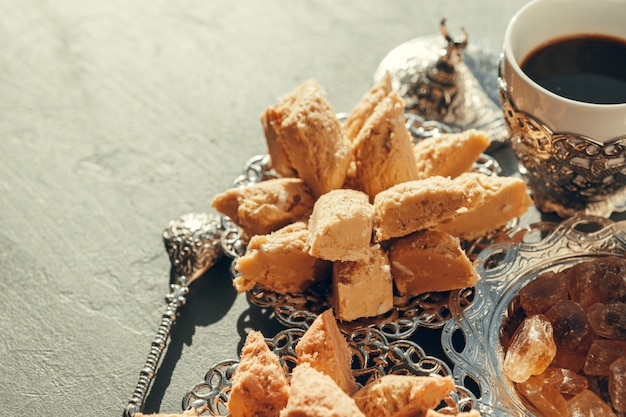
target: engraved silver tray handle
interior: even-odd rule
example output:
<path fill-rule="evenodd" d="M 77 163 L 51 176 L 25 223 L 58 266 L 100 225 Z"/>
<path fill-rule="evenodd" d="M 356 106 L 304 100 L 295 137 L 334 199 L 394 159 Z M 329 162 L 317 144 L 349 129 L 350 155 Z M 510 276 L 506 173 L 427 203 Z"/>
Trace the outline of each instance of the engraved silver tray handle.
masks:
<path fill-rule="evenodd" d="M 511 234 L 512 243 L 495 244 L 480 253 L 475 261 L 480 278 L 475 288 L 474 300 L 468 307 L 456 300 L 450 299 L 451 318 L 444 326 L 442 332 L 442 346 L 446 354 L 454 364 L 453 373 L 457 385 L 478 388 L 478 409 L 485 415 L 496 417 L 528 417 L 534 415 L 518 396 L 512 384 L 503 374 L 501 365 L 504 355 L 500 340 L 501 327 L 507 318 L 509 306 L 522 287 L 541 273 L 551 270 L 556 271 L 598 256 L 624 256 L 626 245 L 626 221 L 614 222 L 603 217 L 587 216 L 577 216 L 560 223 L 543 222 L 531 225 Z"/>

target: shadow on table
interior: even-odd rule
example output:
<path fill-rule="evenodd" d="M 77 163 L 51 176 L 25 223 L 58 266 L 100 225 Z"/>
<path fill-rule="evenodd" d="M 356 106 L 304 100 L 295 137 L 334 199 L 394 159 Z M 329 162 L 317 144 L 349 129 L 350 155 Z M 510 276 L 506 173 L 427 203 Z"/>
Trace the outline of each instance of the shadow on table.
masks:
<path fill-rule="evenodd" d="M 218 279 L 224 277 L 230 277 L 230 259 L 224 258 L 199 278 L 191 284 L 186 304 L 181 310 L 178 319 L 171 332 L 170 341 L 165 352 L 144 405 L 144 412 L 160 409 L 160 403 L 171 381 L 171 378 L 177 363 L 181 356 L 184 345 L 190 345 L 194 334 L 197 327 L 205 327 L 220 320 L 231 308 L 237 296 L 230 279 Z"/>
<path fill-rule="evenodd" d="M 238 352 L 240 352 L 243 347 L 246 337 L 250 330 L 255 330 L 259 331 L 267 338 L 272 338 L 278 333 L 287 328 L 276 319 L 273 308 L 264 308 L 249 302 L 249 308 L 242 313 L 239 318 L 237 324 L 237 330 L 240 337 L 238 344 Z"/>

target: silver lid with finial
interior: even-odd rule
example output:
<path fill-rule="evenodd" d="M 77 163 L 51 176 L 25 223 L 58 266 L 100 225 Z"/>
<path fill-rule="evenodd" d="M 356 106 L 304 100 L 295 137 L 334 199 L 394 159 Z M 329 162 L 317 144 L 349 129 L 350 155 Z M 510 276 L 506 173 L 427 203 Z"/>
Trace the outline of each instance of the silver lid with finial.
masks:
<path fill-rule="evenodd" d="M 497 85 L 499 53 L 494 48 L 483 43 L 472 44 L 466 31 L 462 29 L 462 36 L 456 40 L 449 33 L 446 26 L 446 19 L 442 19 L 440 23 L 441 36 L 418 38 L 400 45 L 392 50 L 382 61 L 375 74 L 376 81 L 387 71 L 391 72 L 393 89 L 404 99 L 407 112 L 417 115 L 426 120 L 431 120 L 443 123 L 457 132 L 473 128 L 486 131 L 492 139 L 493 145 L 502 144 L 509 139 L 499 102 Z"/>

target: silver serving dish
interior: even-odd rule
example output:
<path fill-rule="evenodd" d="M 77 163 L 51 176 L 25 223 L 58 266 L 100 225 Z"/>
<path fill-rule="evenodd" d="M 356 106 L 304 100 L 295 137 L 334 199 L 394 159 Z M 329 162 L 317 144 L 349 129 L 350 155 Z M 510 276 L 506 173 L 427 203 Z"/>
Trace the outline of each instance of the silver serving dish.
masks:
<path fill-rule="evenodd" d="M 498 417 L 510 416 L 527 417 L 535 415 L 518 396 L 513 385 L 502 373 L 503 351 L 500 340 L 503 325 L 507 322 L 510 306 L 520 288 L 539 275 L 547 271 L 558 271 L 580 262 L 601 256 L 623 256 L 626 248 L 626 222 L 614 222 L 602 217 L 581 216 L 571 218 L 560 223 L 543 222 L 531 225 L 512 234 L 512 242 L 492 245 L 477 256 L 476 265 L 480 278 L 476 286 L 474 299 L 468 306 L 464 299 L 450 300 L 450 318 L 442 328 L 442 345 L 445 353 L 454 365 L 453 374 L 456 384 L 472 389 L 478 399 L 478 410 L 487 415 Z"/>
<path fill-rule="evenodd" d="M 425 354 L 421 347 L 412 342 L 400 340 L 391 342 L 381 333 L 374 329 L 361 329 L 351 335 L 348 341 L 352 354 L 352 369 L 358 383 L 363 385 L 372 380 L 388 374 L 407 375 L 430 375 L 434 374 L 444 376 L 451 375 L 450 369 L 442 360 Z M 216 416 L 228 416 L 227 403 L 232 383 L 232 376 L 237 368 L 239 362 L 235 360 L 227 360 L 219 363 L 209 369 L 203 380 L 183 396 L 182 409 L 195 408 L 201 415 Z M 299 362 L 295 353 L 295 346 L 304 333 L 303 329 L 284 329 L 273 338 L 266 341 L 271 350 L 277 354 L 288 375 Z M 452 412 L 467 411 L 475 407 L 476 399 L 471 393 L 461 386 L 447 397 L 440 407 Z"/>
<path fill-rule="evenodd" d="M 381 316 L 340 323 L 342 330 L 348 334 L 363 328 L 375 328 L 391 340 L 409 338 L 419 327 L 441 328 L 450 317 L 448 303 L 450 292 L 428 293 L 412 297 L 397 298 L 391 311 Z M 281 294 L 256 287 L 248 292 L 247 296 L 250 302 L 263 308 L 273 309 L 275 318 L 287 328 L 308 328 L 318 315 L 330 306 L 330 286 L 326 283 L 312 287 L 302 294 Z M 269 154 L 254 156 L 246 164 L 241 175 L 235 179 L 233 186 L 244 186 L 279 176 L 272 169 Z M 439 122 L 425 121 L 418 115 L 407 113 L 407 126 L 415 141 L 449 132 L 450 128 Z M 247 244 L 236 225 L 223 216 L 222 223 L 225 229 L 221 241 L 225 254 L 234 259 L 244 254 Z M 471 260 L 485 247 L 507 233 L 499 231 L 478 241 L 465 243 L 465 248 Z M 501 169 L 496 159 L 484 154 L 476 162 L 473 169 L 488 175 L 500 175 Z M 472 297 L 472 289 L 456 293 L 456 299 L 463 299 L 462 304 L 469 304 Z M 231 276 L 236 277 L 238 272 L 233 261 L 231 265 Z M 340 121 L 345 118 L 345 114 L 339 114 Z M 514 221 L 507 229 L 516 225 Z"/>

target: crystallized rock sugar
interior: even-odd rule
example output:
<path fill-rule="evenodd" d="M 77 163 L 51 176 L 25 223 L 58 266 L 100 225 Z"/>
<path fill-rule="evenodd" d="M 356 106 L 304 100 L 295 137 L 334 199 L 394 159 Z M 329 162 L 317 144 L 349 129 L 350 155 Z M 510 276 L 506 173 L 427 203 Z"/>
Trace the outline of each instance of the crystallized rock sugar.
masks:
<path fill-rule="evenodd" d="M 544 313 L 560 300 L 564 300 L 568 299 L 567 282 L 565 275 L 549 271 L 537 277 L 522 288 L 519 293 L 520 303 L 522 307 L 527 315 L 539 314 Z"/>
<path fill-rule="evenodd" d="M 556 354 L 556 346 L 553 337 L 553 330 L 550 322 L 544 315 L 535 315 L 525 319 L 522 323 L 513 337 L 506 353 L 503 366 L 505 374 L 514 382 L 524 382 L 532 375 L 536 375 L 540 374 L 549 366 Z"/>
<path fill-rule="evenodd" d="M 502 370 L 516 385 L 519 394 L 545 417 L 562 416 L 585 417 L 626 415 L 626 258 L 607 256 L 579 263 L 559 271 L 545 271 L 520 289 L 517 300 L 511 304 L 510 317 L 502 328 L 502 344 L 507 350 Z M 556 347 L 552 358 L 545 356 L 552 352 L 551 343 Z M 511 329 L 517 329 L 514 334 Z"/>
<path fill-rule="evenodd" d="M 569 369 L 550 367 L 545 370 L 547 371 L 536 377 L 541 379 L 544 384 L 548 384 L 553 386 L 561 393 L 569 395 L 576 395 L 588 388 L 588 382 L 587 378 Z"/>
<path fill-rule="evenodd" d="M 588 350 L 592 342 L 596 337 L 587 320 L 587 315 L 583 308 L 576 302 L 569 300 L 561 300 L 546 312 L 546 316 L 552 325 L 553 331 L 553 335 L 557 348 L 557 352 L 552 365 L 558 367 L 570 369 L 576 371 L 582 369 L 585 363 Z"/>
<path fill-rule="evenodd" d="M 615 257 L 604 257 L 593 261 L 579 263 L 562 272 L 567 276 L 569 294 L 571 299 L 579 303 L 585 309 L 598 302 L 605 303 L 609 303 L 618 301 L 626 302 L 626 259 Z"/>
<path fill-rule="evenodd" d="M 608 404 L 590 390 L 585 390 L 568 401 L 568 416 L 575 417 L 593 417 L 597 416 L 608 417 L 617 417 Z"/>
<path fill-rule="evenodd" d="M 577 302 L 585 309 L 593 304 L 601 301 L 598 281 L 596 276 L 597 268 L 594 262 L 582 262 L 571 267 L 563 272 L 566 276 L 569 295 L 572 300 Z"/>
<path fill-rule="evenodd" d="M 532 376 L 525 381 L 516 385 L 521 394 L 540 411 L 544 417 L 563 417 L 567 416 L 567 403 L 565 397 L 553 386 L 546 383 L 544 379 L 538 376 Z"/>
<path fill-rule="evenodd" d="M 599 335 L 609 339 L 622 340 L 626 340 L 626 303 L 618 302 L 613 302 L 609 304 L 596 303 L 590 306 L 587 312 L 589 321 L 595 332 Z"/>
<path fill-rule="evenodd" d="M 524 382 L 517 384 L 518 391 L 541 413 L 543 417 L 569 417 L 567 399 L 583 392 L 588 389 L 588 382 L 587 378 L 568 369 L 549 367 L 541 374 L 536 376 L 532 376 Z"/>
<path fill-rule="evenodd" d="M 609 376 L 608 385 L 610 397 L 614 408 L 619 411 L 626 412 L 626 356 L 622 356 L 611 364 L 609 368 Z"/>
<path fill-rule="evenodd" d="M 602 339 L 595 339 L 590 347 L 584 367 L 584 374 L 598 376 L 608 376 L 609 372 L 609 367 L 613 361 L 617 360 L 620 356 L 626 356 L 626 341 L 618 341 Z"/>

